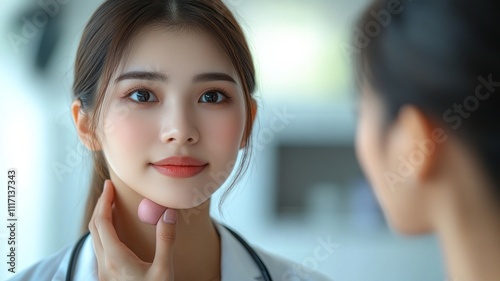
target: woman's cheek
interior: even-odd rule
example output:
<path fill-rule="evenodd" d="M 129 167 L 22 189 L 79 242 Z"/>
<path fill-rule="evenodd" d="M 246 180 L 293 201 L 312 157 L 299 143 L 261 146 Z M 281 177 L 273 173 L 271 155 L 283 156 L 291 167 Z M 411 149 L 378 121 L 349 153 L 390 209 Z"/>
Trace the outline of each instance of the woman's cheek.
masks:
<path fill-rule="evenodd" d="M 144 114 L 128 111 L 128 113 L 115 113 L 111 112 L 108 116 L 107 121 L 107 129 L 104 133 L 107 141 L 112 150 L 122 153 L 129 154 L 143 146 L 153 134 L 154 126 Z"/>
<path fill-rule="evenodd" d="M 370 183 L 370 184 L 375 190 L 376 195 L 380 198 L 380 175 L 383 174 L 381 167 L 382 159 L 381 155 L 378 155 L 377 150 L 380 149 L 376 140 L 378 139 L 374 129 L 376 126 L 371 118 L 367 120 L 366 117 L 360 117 L 360 120 L 358 124 L 358 130 L 356 138 L 356 150 L 357 156 L 365 175 Z"/>
<path fill-rule="evenodd" d="M 368 171 L 369 166 L 367 162 L 368 155 L 367 154 L 369 150 L 367 140 L 369 139 L 367 135 L 366 137 L 366 132 L 365 121 L 364 121 L 361 116 L 359 121 L 357 125 L 356 142 L 356 152 L 358 160 L 366 175 L 368 176 L 369 172 Z"/>
<path fill-rule="evenodd" d="M 237 112 L 239 114 L 233 114 L 230 116 L 220 116 L 217 118 L 210 119 L 210 118 L 205 119 L 204 129 L 205 128 L 209 129 L 204 131 L 206 134 L 206 140 L 211 147 L 215 148 L 221 152 L 227 151 L 231 148 L 238 150 L 242 139 L 245 125 L 245 117 Z M 203 134 L 201 138 L 204 138 Z"/>
<path fill-rule="evenodd" d="M 221 128 L 217 132 L 220 138 L 221 144 L 222 146 L 222 144 L 228 148 L 240 147 L 239 146 L 243 136 L 243 131 L 240 124 L 237 124 L 240 122 L 228 122 Z"/>

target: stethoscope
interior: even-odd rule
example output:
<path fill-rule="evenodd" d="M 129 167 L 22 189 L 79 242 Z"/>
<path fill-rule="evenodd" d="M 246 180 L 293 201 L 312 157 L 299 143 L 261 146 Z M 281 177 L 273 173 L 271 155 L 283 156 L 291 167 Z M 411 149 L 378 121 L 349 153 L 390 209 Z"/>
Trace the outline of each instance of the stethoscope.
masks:
<path fill-rule="evenodd" d="M 224 226 L 241 244 L 245 248 L 257 265 L 261 272 L 264 281 L 272 281 L 271 275 L 270 275 L 268 270 L 264 263 L 258 255 L 254 250 L 242 237 L 232 230 L 226 226 Z M 90 231 L 81 237 L 73 249 L 71 255 L 68 267 L 65 281 L 72 281 L 78 258 L 79 254 L 84 243 L 86 239 L 90 234 Z"/>

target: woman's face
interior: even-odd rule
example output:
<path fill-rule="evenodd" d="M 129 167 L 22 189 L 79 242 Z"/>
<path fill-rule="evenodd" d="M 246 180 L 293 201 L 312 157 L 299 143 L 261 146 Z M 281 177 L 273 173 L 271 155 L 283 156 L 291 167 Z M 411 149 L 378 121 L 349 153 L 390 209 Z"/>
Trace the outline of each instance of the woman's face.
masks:
<path fill-rule="evenodd" d="M 415 178 L 419 166 L 409 167 L 404 159 L 413 152 L 414 140 L 411 133 L 412 127 L 408 126 L 407 117 L 399 116 L 386 127 L 386 121 L 385 107 L 381 100 L 370 87 L 364 87 L 360 100 L 356 139 L 356 151 L 358 159 L 367 178 L 374 189 L 376 195 L 391 226 L 397 230 L 409 234 L 426 232 L 428 227 L 426 216 L 423 195 Z"/>
<path fill-rule="evenodd" d="M 246 110 L 243 90 L 236 71 L 223 51 L 206 33 L 186 29 L 175 31 L 158 28 L 147 30 L 134 40 L 129 56 L 123 61 L 110 82 L 107 92 L 100 123 L 99 138 L 113 181 L 161 205 L 173 208 L 192 208 L 206 201 L 225 181 L 231 172 L 244 137 Z"/>

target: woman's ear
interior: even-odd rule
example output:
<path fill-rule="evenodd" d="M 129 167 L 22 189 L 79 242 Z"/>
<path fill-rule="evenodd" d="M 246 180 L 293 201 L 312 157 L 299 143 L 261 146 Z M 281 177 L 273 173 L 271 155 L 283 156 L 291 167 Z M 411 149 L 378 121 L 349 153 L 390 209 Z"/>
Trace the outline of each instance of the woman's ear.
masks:
<path fill-rule="evenodd" d="M 253 127 L 254 121 L 255 121 L 258 109 L 257 104 L 255 100 L 256 99 L 251 98 L 251 124 Z M 240 149 L 241 149 L 245 147 L 247 143 L 246 142 L 246 138 L 249 137 L 245 135 L 240 145 Z"/>
<path fill-rule="evenodd" d="M 256 117 L 257 113 L 258 110 L 256 101 L 252 98 L 251 99 L 251 110 L 252 126 L 254 122 Z"/>
<path fill-rule="evenodd" d="M 414 179 L 420 182 L 426 181 L 432 176 L 432 172 L 436 166 L 439 152 L 439 144 L 442 143 L 441 139 L 436 137 L 438 132 L 443 130 L 436 127 L 432 121 L 418 108 L 411 105 L 401 107 L 396 124 L 397 124 L 399 132 L 398 137 L 400 140 L 393 140 L 391 144 L 396 144 L 400 149 L 399 156 L 405 158 L 405 163 L 412 166 Z"/>
<path fill-rule="evenodd" d="M 94 135 L 90 129 L 90 119 L 89 115 L 81 110 L 81 101 L 78 99 L 74 101 L 71 106 L 71 109 L 73 120 L 75 124 L 77 133 L 81 142 L 91 151 L 96 151 L 101 149 L 99 143 L 94 139 Z"/>

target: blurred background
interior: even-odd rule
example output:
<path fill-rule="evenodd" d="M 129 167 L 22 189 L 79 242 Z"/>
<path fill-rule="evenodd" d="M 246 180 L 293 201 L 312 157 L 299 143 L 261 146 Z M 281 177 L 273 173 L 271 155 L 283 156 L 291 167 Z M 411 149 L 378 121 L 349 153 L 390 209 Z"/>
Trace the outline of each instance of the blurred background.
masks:
<path fill-rule="evenodd" d="M 443 267 L 436 239 L 430 236 L 411 238 L 400 237 L 390 230 L 356 160 L 353 144 L 356 119 L 356 89 L 353 82 L 349 48 L 351 34 L 354 30 L 353 23 L 369 0 L 272 0 L 226 0 L 245 30 L 252 49 L 257 67 L 259 112 L 254 135 L 254 159 L 247 174 L 224 204 L 221 213 L 217 208 L 222 189 L 214 196 L 212 213 L 215 218 L 235 228 L 253 244 L 319 271 L 338 281 L 359 280 L 444 280 Z M 25 268 L 77 239 L 87 192 L 90 161 L 76 136 L 69 110 L 74 59 L 81 33 L 88 19 L 101 2 L 97 0 L 21 0 L 3 2 L 0 12 L 0 83 L 2 87 L 0 105 L 0 167 L 3 175 L 11 168 L 17 169 L 17 270 Z M 1 280 L 11 276 L 6 267 L 7 229 L 4 225 L 0 230 Z M 0 217 L 7 217 L 6 180 L 5 176 L 1 194 Z M 316 255 L 325 242 L 333 244 L 332 249 L 325 249 L 320 253 L 328 253 L 327 257 Z"/>

